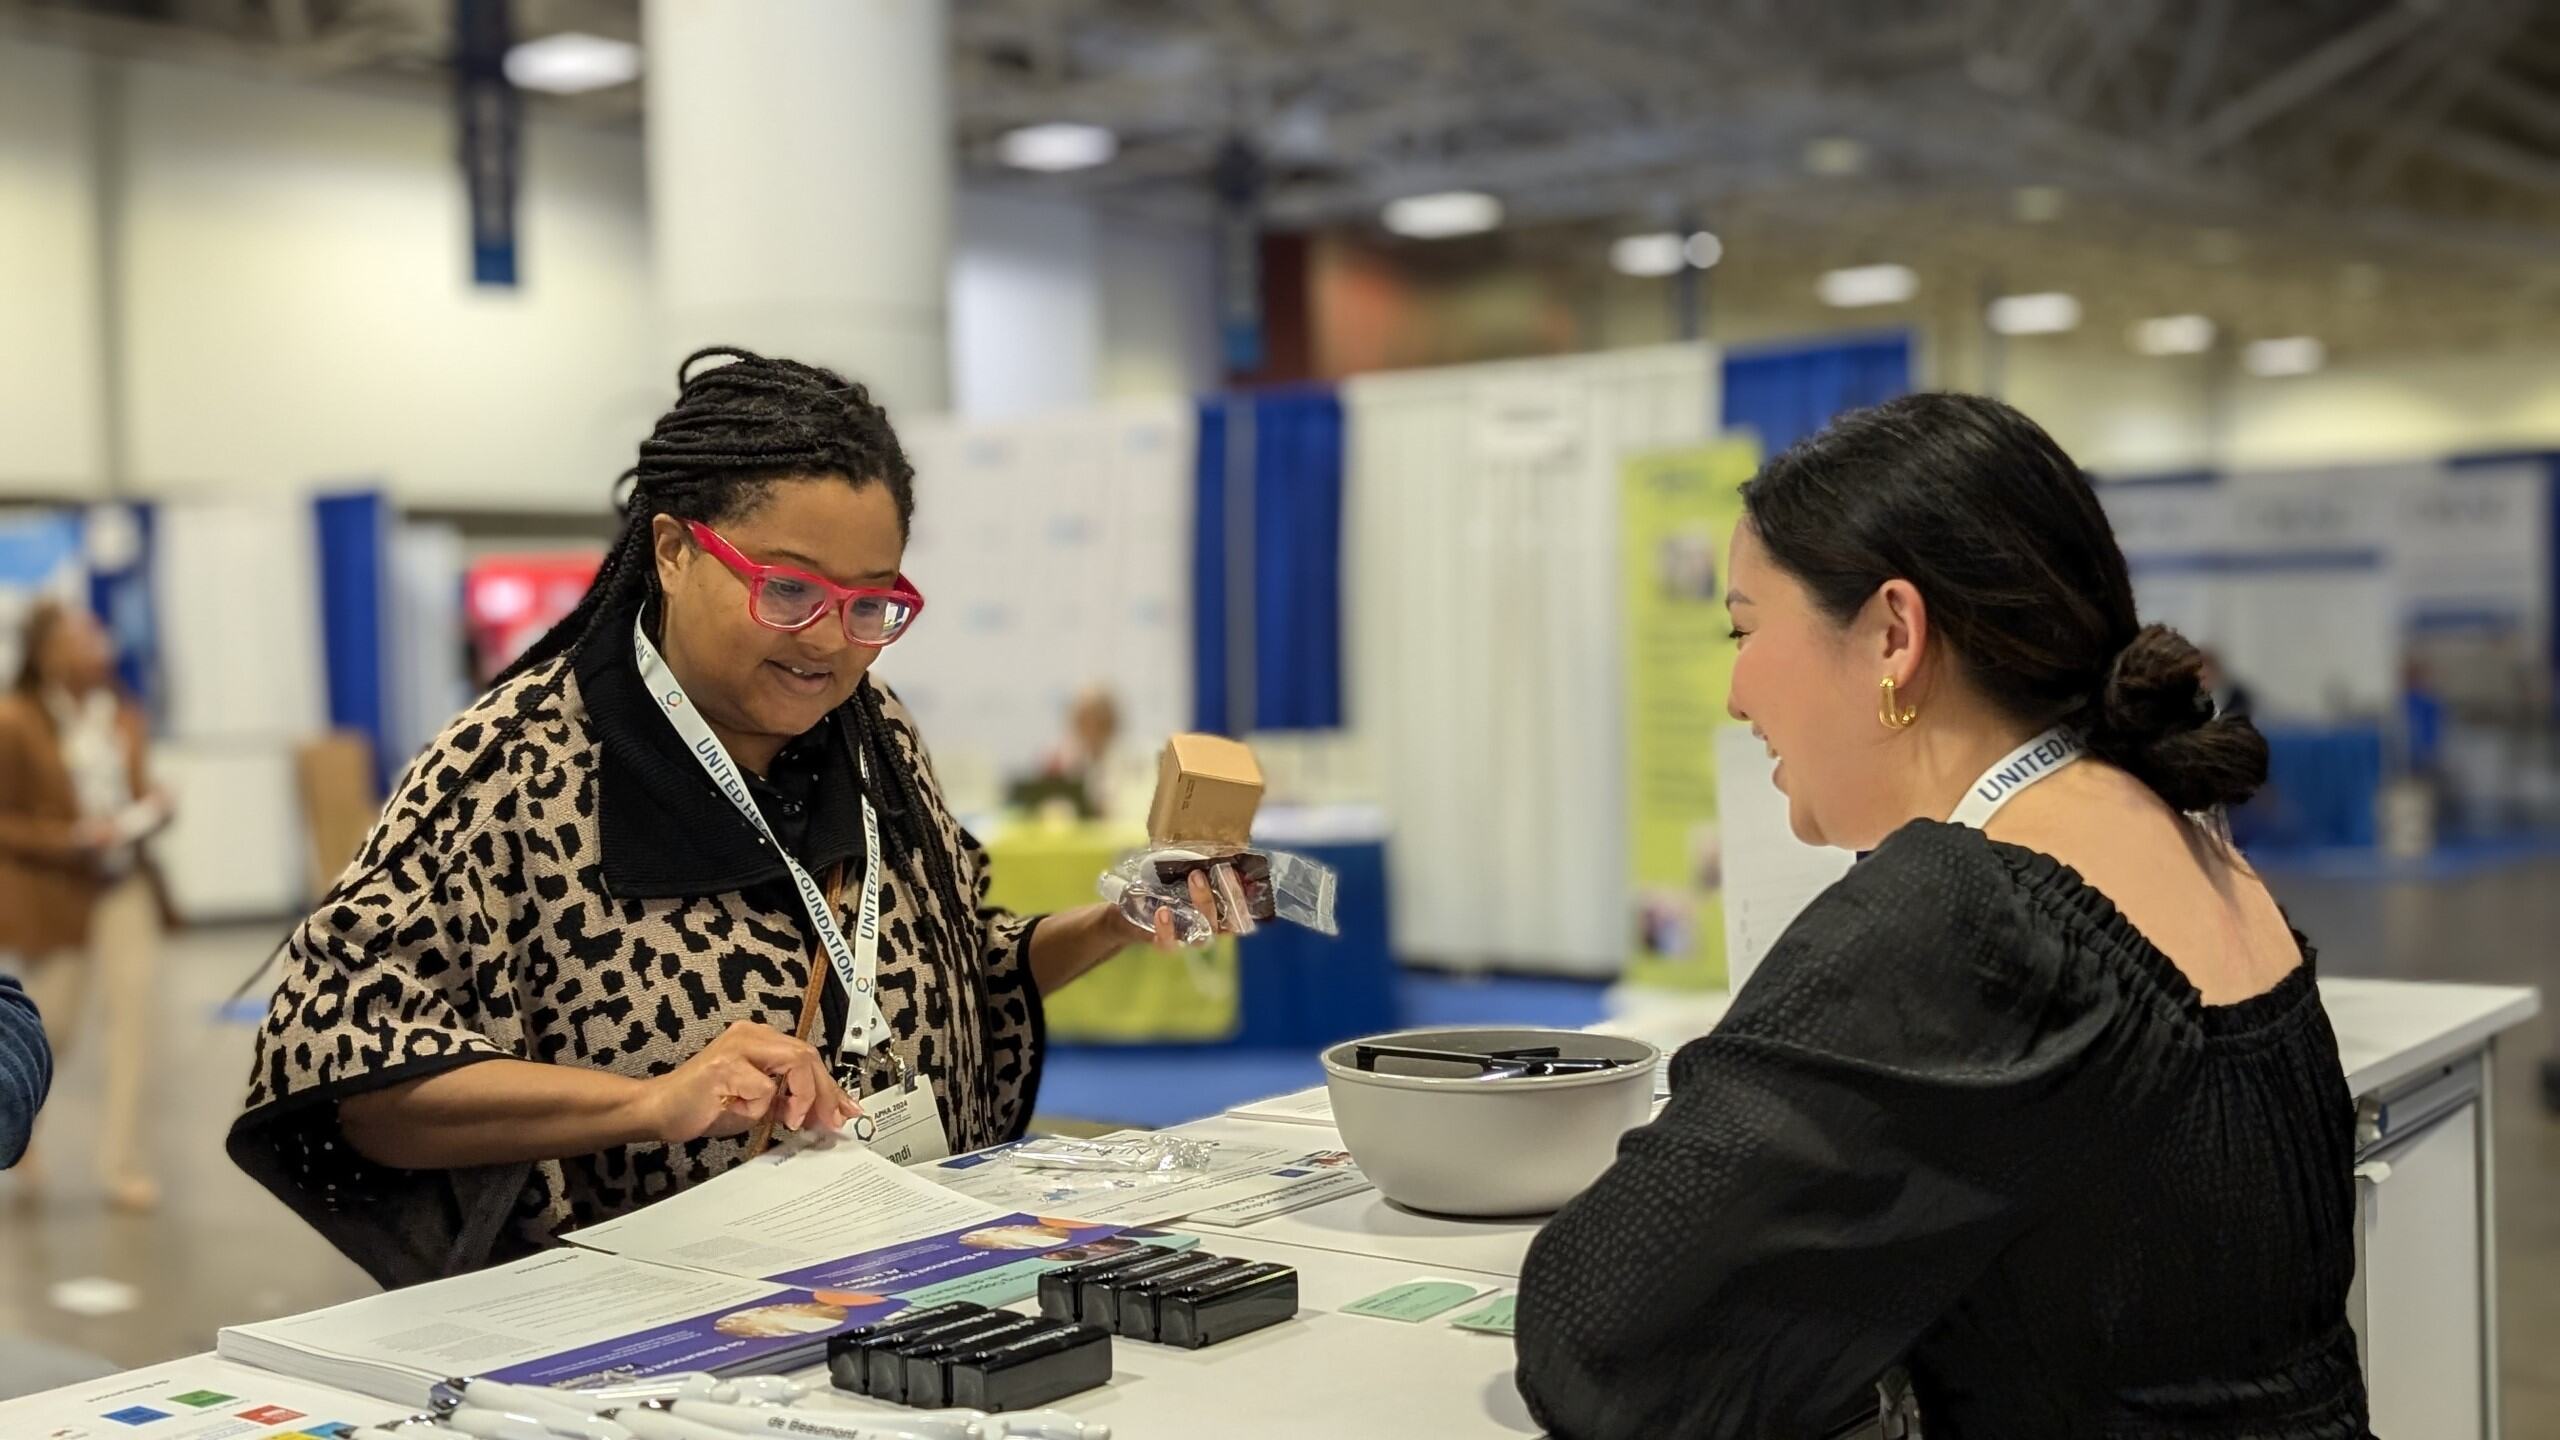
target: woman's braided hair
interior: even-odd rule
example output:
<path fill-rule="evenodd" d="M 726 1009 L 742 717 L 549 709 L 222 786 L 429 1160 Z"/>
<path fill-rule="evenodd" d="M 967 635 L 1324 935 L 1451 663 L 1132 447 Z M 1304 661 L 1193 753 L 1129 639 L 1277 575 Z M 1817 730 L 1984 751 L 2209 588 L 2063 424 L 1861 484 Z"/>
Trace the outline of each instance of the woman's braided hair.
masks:
<path fill-rule="evenodd" d="M 639 462 L 620 476 L 616 488 L 626 485 L 620 530 L 582 601 L 509 666 L 497 683 L 573 651 L 602 617 L 629 618 L 641 604 L 658 597 L 651 524 L 659 514 L 713 525 L 752 511 L 778 479 L 838 475 L 857 485 L 884 484 L 896 502 L 902 538 L 913 520 L 913 471 L 883 409 L 872 401 L 866 388 L 822 367 L 764 357 L 732 346 L 695 351 L 679 368 L 679 398 L 640 446 Z M 695 372 L 696 365 L 715 357 L 731 362 Z"/>

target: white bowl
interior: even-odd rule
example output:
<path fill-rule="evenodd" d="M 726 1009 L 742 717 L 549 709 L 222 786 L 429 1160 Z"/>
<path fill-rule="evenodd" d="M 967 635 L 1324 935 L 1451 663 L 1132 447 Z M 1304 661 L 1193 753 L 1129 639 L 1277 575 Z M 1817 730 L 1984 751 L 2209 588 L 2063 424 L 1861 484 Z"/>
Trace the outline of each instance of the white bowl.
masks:
<path fill-rule="evenodd" d="M 1550 1214 L 1591 1184 L 1614 1160 L 1619 1137 L 1649 1118 L 1659 1048 L 1639 1040 L 1564 1030 L 1469 1028 L 1402 1031 L 1334 1045 L 1322 1056 L 1335 1124 L 1362 1171 L 1390 1201 L 1413 1209 L 1460 1216 L 1507 1217 Z M 1354 1061 L 1364 1043 L 1478 1053 L 1556 1045 L 1566 1057 L 1620 1060 L 1617 1068 L 1584 1074 L 1484 1078 L 1457 1066 L 1391 1061 L 1396 1073 L 1361 1070 Z"/>

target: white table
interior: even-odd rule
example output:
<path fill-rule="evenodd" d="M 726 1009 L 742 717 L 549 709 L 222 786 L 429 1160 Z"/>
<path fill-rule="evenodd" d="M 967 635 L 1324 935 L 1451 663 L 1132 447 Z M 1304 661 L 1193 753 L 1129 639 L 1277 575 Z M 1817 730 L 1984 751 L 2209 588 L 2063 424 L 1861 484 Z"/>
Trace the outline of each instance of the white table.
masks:
<path fill-rule="evenodd" d="M 2337 1033 L 2344 1077 L 2366 1112 L 2365 1151 L 2394 1158 L 2384 1178 L 2360 1173 L 2362 1275 L 2353 1306 L 2368 1352 L 2377 1434 L 2497 1437 L 2493 1187 L 2488 1146 L 2494 1101 L 2486 1063 L 2497 1036 L 2539 1013 L 2537 992 L 2524 988 L 2332 978 L 2321 981 L 2322 1002 Z M 1298 1250 L 1309 1311 L 1320 1307 L 1315 1276 L 1358 1278 L 1349 1298 L 1425 1274 L 1518 1276 L 1537 1222 L 1456 1220 L 1403 1210 L 1371 1190 L 1240 1229 L 1186 1225 L 1220 1253 L 1271 1244 Z M 1331 1380 L 1333 1434 L 1499 1435 L 1526 1418 L 1467 1396 L 1510 1395 L 1510 1347 L 1449 1346 L 1428 1322 L 1415 1334 L 1378 1333 L 1380 1324 L 1334 1315 L 1301 1320 L 1330 1341 L 1349 1322 L 1359 1361 Z M 1725 1008 L 1718 998 L 1637 1008 L 1600 1027 L 1674 1049 L 1713 1025 Z M 1180 1127 L 1181 1133 L 1282 1146 L 1339 1146 L 1330 1127 L 1225 1116 Z M 1354 1420 L 1419 1389 L 1447 1406 L 1430 1424 L 1406 1432 Z M 1179 1423 L 1152 1429 L 1155 1404 L 1140 1401 L 1119 1433 L 1133 1440 L 1186 1434 Z M 1229 1387 L 1279 1388 L 1282 1376 L 1261 1381 L 1224 1357 L 1205 1357 Z M 2404 1108 L 2406 1124 L 2377 1134 L 2378 1111 Z M 1301 1341 L 1274 1334 L 1267 1343 L 1294 1363 Z M 1450 1367 L 1423 1378 L 1412 1366 Z"/>
<path fill-rule="evenodd" d="M 2495 1237 L 2493 1048 L 2497 1037 L 2539 1013 L 2539 994 L 2529 988 L 2326 978 L 2319 989 L 2338 1041 L 2347 1088 L 2360 1102 L 2358 1280 L 2349 1308 L 2364 1346 L 2377 1434 L 2495 1440 L 2500 1435 Z M 1251 1231 L 1259 1238 L 1427 1265 L 1462 1266 L 1518 1275 L 1533 1224 L 1444 1220 L 1401 1210 L 1373 1192 L 1262 1222 Z M 1649 1003 L 1598 1027 L 1674 1049 L 1712 1026 L 1725 1010 L 1723 996 Z M 1228 1118 L 1184 1129 L 1280 1143 L 1288 1132 L 1338 1138 L 1311 1125 Z"/>
<path fill-rule="evenodd" d="M 1115 1378 L 1107 1387 L 1068 1400 L 1062 1408 L 1112 1426 L 1116 1440 L 1303 1440 L 1309 1436 L 1512 1437 L 1539 1435 L 1512 1383 L 1512 1340 L 1454 1329 L 1447 1321 L 1482 1303 L 1481 1299 L 1428 1321 L 1410 1323 L 1342 1314 L 1343 1305 L 1425 1275 L 1472 1281 L 1489 1294 L 1509 1288 L 1511 1278 L 1277 1243 L 1254 1236 L 1198 1228 L 1206 1249 L 1217 1254 L 1289 1264 L 1300 1271 L 1301 1312 L 1293 1321 L 1196 1352 L 1123 1340 L 1114 1342 Z"/>
<path fill-rule="evenodd" d="M 1184 1229 L 1213 1238 L 1213 1249 L 1228 1235 L 1241 1235 L 1310 1249 L 1398 1262 L 1419 1273 L 1446 1269 L 1515 1277 L 1520 1273 L 1527 1248 L 1542 1222 L 1534 1219 L 1476 1220 L 1430 1215 L 1393 1205 L 1374 1189 L 1235 1229 L 1186 1223 Z M 1338 1148 L 1343 1142 L 1330 1127 L 1237 1119 L 1230 1116 L 1179 1126 L 1179 1133 L 1260 1145 Z"/>
<path fill-rule="evenodd" d="M 1076 1413 L 1111 1424 L 1120 1440 L 1275 1439 L 1306 1437 L 1506 1437 L 1537 1433 L 1513 1387 L 1511 1342 L 1451 1328 L 1448 1315 L 1413 1325 L 1341 1314 L 1344 1304 L 1411 1279 L 1439 1275 L 1500 1288 L 1516 1278 L 1535 1224 L 1444 1219 L 1403 1211 L 1371 1191 L 1235 1230 L 1192 1225 L 1211 1252 L 1288 1263 L 1300 1271 L 1303 1309 L 1295 1321 L 1200 1352 L 1118 1341 L 1114 1382 L 1068 1403 Z M 2334 979 L 2322 982 L 2350 1087 L 2366 1104 L 2367 1151 L 2392 1173 L 2363 1181 L 2365 1249 L 2357 1304 L 2367 1323 L 2378 1434 L 2495 1437 L 2495 1333 L 2489 1238 L 2494 1235 L 2488 1155 L 2487 1053 L 2499 1033 L 2533 1016 L 2539 1004 L 2532 990 Z M 1217 1117 L 1180 1128 L 1186 1133 L 1312 1148 L 1339 1143 L 1329 1127 Z M 1711 1022 L 1720 1007 L 1672 1007 L 1627 1016 L 1609 1027 L 1675 1046 Z"/>

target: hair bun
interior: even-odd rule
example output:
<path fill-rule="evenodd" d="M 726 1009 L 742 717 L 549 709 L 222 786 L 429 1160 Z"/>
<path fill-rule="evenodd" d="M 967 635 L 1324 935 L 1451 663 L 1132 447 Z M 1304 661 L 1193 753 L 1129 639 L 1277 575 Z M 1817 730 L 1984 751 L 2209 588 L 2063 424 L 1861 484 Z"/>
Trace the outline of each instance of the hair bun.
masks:
<path fill-rule="evenodd" d="M 2143 629 L 2116 655 L 2099 690 L 2084 711 L 2084 733 L 2092 753 L 2132 773 L 2179 811 L 2197 812 L 2242 803 L 2264 785 L 2267 769 L 2266 743 L 2246 718 L 2217 717 L 2215 703 L 2202 685 L 2203 655 L 2190 641 L 2168 626 L 2152 625 Z"/>
<path fill-rule="evenodd" d="M 2144 628 L 2114 658 L 2097 701 L 2093 728 L 2140 740 L 2156 741 L 2197 729 L 2213 717 L 2213 703 L 2202 687 L 2203 654 L 2174 629 L 2156 624 Z"/>

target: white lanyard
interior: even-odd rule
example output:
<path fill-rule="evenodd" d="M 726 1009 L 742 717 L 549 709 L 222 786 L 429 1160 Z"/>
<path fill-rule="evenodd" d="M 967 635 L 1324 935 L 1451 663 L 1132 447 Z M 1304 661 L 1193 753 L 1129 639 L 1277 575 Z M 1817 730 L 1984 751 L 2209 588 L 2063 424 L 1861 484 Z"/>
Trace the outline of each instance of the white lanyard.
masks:
<path fill-rule="evenodd" d="M 2076 734 L 2059 726 L 2036 735 L 1996 762 L 1979 777 L 1948 819 L 1951 824 L 1983 829 L 1993 816 L 2023 790 L 2080 760 L 2086 747 Z"/>
<path fill-rule="evenodd" d="M 714 783 L 753 824 L 782 857 L 817 936 L 850 1001 L 839 1048 L 864 1057 L 890 1036 L 874 992 L 879 943 L 881 853 L 875 809 L 869 798 L 867 757 L 861 759 L 865 869 L 854 944 L 849 948 L 823 891 L 774 835 L 728 753 L 692 705 L 639 622 L 635 621 L 635 657 L 642 677 L 659 707 Z"/>

